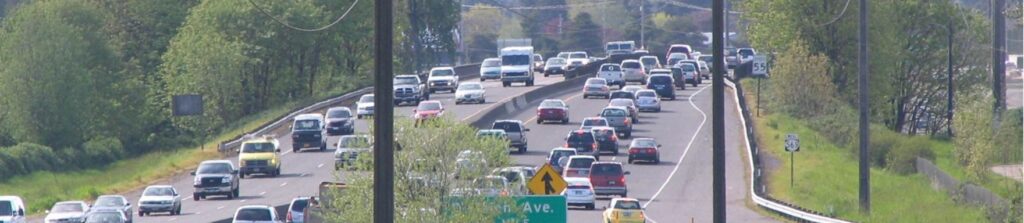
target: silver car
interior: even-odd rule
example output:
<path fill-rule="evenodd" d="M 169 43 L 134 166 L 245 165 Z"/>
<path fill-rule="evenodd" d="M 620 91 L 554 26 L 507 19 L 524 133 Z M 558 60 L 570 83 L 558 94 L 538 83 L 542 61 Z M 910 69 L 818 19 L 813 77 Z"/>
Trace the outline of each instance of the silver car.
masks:
<path fill-rule="evenodd" d="M 480 81 L 482 82 L 488 79 L 500 79 L 501 75 L 501 62 L 500 58 L 487 58 L 482 62 L 480 66 Z"/>
<path fill-rule="evenodd" d="M 594 96 L 605 98 L 610 97 L 610 88 L 609 88 L 606 80 L 602 78 L 588 78 L 584 86 L 583 93 L 583 98 L 585 99 L 589 97 Z"/>
<path fill-rule="evenodd" d="M 455 103 L 458 104 L 469 102 L 480 103 L 486 103 L 486 91 L 481 83 L 477 82 L 471 82 L 467 83 L 461 83 L 456 90 L 455 95 Z"/>
<path fill-rule="evenodd" d="M 132 222 L 133 217 L 133 207 L 126 197 L 119 195 L 101 195 L 95 200 L 93 204 L 90 208 L 90 212 L 95 212 L 107 210 L 112 210 L 121 213 L 125 218 L 125 222 Z"/>
<path fill-rule="evenodd" d="M 335 169 L 337 170 L 347 166 L 352 168 L 360 155 L 361 154 L 369 154 L 371 151 L 371 143 L 368 136 L 362 135 L 346 135 L 339 138 L 339 141 L 335 144 L 336 148 L 334 153 L 335 163 Z"/>
<path fill-rule="evenodd" d="M 646 84 L 647 74 L 644 65 L 637 60 L 623 60 L 620 65 L 623 75 L 625 82 L 639 82 L 642 84 Z"/>
<path fill-rule="evenodd" d="M 49 223 L 54 222 L 74 222 L 79 223 L 84 222 L 86 213 L 89 211 L 89 205 L 82 201 L 64 201 L 62 202 L 58 202 L 53 205 L 51 209 L 46 211 L 47 215 L 45 218 L 45 222 Z"/>
<path fill-rule="evenodd" d="M 365 94 L 360 97 L 356 104 L 357 106 L 357 119 L 361 119 L 366 116 L 373 116 L 374 112 L 374 94 Z"/>
<path fill-rule="evenodd" d="M 308 207 L 309 203 L 310 197 L 298 197 L 293 199 L 290 203 L 288 208 L 288 212 L 286 216 L 286 222 L 293 223 L 303 223 L 305 219 L 304 218 L 305 209 Z"/>
<path fill-rule="evenodd" d="M 238 208 L 235 213 L 232 219 L 232 223 L 277 223 L 281 222 L 279 217 L 273 207 L 266 205 L 247 205 Z"/>
<path fill-rule="evenodd" d="M 645 89 L 643 90 L 637 91 L 636 96 L 636 105 L 639 111 L 643 112 L 645 111 L 660 112 L 661 108 L 660 99 L 654 90 Z"/>
<path fill-rule="evenodd" d="M 144 216 L 154 212 L 167 212 L 171 215 L 180 215 L 181 211 L 181 197 L 177 190 L 173 186 L 167 185 L 154 185 L 146 188 L 143 193 L 138 202 L 138 216 Z"/>
<path fill-rule="evenodd" d="M 566 197 L 566 202 L 568 206 L 583 206 L 588 210 L 595 210 L 595 194 L 589 178 L 585 177 L 570 177 L 564 179 L 568 185 L 561 195 Z"/>

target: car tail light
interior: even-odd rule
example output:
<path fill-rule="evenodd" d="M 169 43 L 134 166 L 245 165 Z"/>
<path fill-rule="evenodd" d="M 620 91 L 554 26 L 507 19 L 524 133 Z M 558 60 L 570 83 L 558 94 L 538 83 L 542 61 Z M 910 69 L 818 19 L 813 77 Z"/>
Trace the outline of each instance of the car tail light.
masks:
<path fill-rule="evenodd" d="M 568 142 L 567 144 L 566 142 L 563 147 L 564 147 L 568 148 L 569 146 Z"/>
<path fill-rule="evenodd" d="M 618 140 L 617 135 L 612 135 L 612 141 L 617 141 Z"/>
<path fill-rule="evenodd" d="M 639 153 L 639 150 L 637 149 L 630 149 L 629 152 L 631 154 L 635 154 Z"/>
<path fill-rule="evenodd" d="M 592 143 L 591 145 L 592 149 L 596 150 L 597 148 L 598 150 L 598 145 L 596 143 Z"/>
<path fill-rule="evenodd" d="M 618 180 L 619 185 L 625 185 L 625 177 L 623 174 Z"/>
<path fill-rule="evenodd" d="M 286 219 L 288 222 L 292 222 L 293 220 L 293 218 L 291 210 L 287 211 Z"/>
<path fill-rule="evenodd" d="M 657 151 L 653 148 L 648 148 L 647 151 L 649 153 L 654 153 Z"/>

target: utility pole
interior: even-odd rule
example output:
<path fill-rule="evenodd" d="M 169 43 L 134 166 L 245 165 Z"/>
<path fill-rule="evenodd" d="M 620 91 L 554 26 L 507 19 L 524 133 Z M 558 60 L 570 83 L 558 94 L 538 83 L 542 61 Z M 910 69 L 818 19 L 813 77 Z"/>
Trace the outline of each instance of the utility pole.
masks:
<path fill-rule="evenodd" d="M 394 223 L 394 137 L 393 128 L 394 118 L 393 95 L 393 65 L 392 58 L 393 32 L 392 28 L 393 20 L 392 14 L 393 4 L 392 0 L 375 0 L 375 61 L 374 65 L 375 75 L 374 101 L 375 107 L 373 122 L 374 145 L 373 202 L 373 223 Z"/>
<path fill-rule="evenodd" d="M 724 60 L 724 43 L 726 42 L 724 36 L 725 29 L 724 24 L 724 18 L 725 14 L 724 7 L 725 0 L 713 0 L 713 26 L 712 43 L 714 63 L 713 68 L 712 87 L 713 145 L 712 157 L 713 175 L 713 223 L 726 223 L 725 192 L 726 183 L 725 178 L 725 140 L 724 117 L 724 81 L 723 77 L 726 71 Z"/>
<path fill-rule="evenodd" d="M 992 0 L 992 4 L 991 14 L 993 22 L 993 40 L 992 45 L 993 67 L 992 71 L 993 79 L 993 94 L 995 98 L 993 122 L 996 125 L 993 127 L 998 127 L 1000 123 L 1002 112 L 1006 107 L 1005 88 L 1005 63 L 1006 59 L 1005 48 L 1006 39 L 1005 26 L 1005 16 L 1004 14 L 1005 0 Z"/>
<path fill-rule="evenodd" d="M 869 116 L 869 105 L 868 101 L 869 97 L 868 58 L 868 23 L 868 0 L 860 0 L 859 14 L 858 51 L 858 92 L 859 104 L 858 108 L 859 118 L 859 197 L 861 212 L 870 216 L 870 182 L 869 143 L 869 134 L 870 134 L 868 122 Z"/>
<path fill-rule="evenodd" d="M 948 22 L 946 26 L 947 34 L 947 103 L 947 118 L 948 122 L 947 129 L 947 135 L 951 138 L 953 135 L 953 129 L 954 101 L 954 86 L 953 63 L 953 37 L 954 39 L 953 22 Z"/>

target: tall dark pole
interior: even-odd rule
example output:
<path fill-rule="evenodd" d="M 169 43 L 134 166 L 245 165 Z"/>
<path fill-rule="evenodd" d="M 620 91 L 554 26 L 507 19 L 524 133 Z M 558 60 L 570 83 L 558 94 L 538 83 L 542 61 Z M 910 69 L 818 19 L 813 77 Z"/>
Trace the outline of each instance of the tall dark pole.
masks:
<path fill-rule="evenodd" d="M 392 56 L 393 33 L 392 26 L 392 0 L 375 0 L 375 73 L 374 104 L 375 108 L 374 115 L 374 169 L 373 218 L 375 223 L 394 223 L 394 149 L 393 145 L 394 135 L 393 131 L 394 111 L 393 103 Z"/>
<path fill-rule="evenodd" d="M 1005 27 L 1005 15 L 1003 14 L 1005 5 L 1005 0 L 992 0 L 992 10 L 991 14 L 993 22 L 993 41 L 992 45 L 993 67 L 993 93 L 996 99 L 994 107 L 995 117 L 994 123 L 998 125 L 1002 111 L 1006 107 L 1005 102 L 1005 91 L 1004 87 L 1005 77 L 1005 44 L 1006 40 Z"/>
<path fill-rule="evenodd" d="M 951 137 L 953 136 L 953 124 L 954 106 L 954 91 L 953 58 L 953 38 L 954 36 L 952 22 L 950 22 L 946 25 L 947 35 L 947 75 L 948 73 L 947 82 L 947 118 L 948 122 L 947 131 L 947 135 Z"/>
<path fill-rule="evenodd" d="M 725 176 L 725 142 L 724 119 L 724 82 L 723 78 L 725 71 L 724 56 L 724 45 L 726 40 L 724 37 L 724 18 L 725 14 L 724 7 L 725 0 L 715 0 L 713 3 L 713 57 L 714 59 L 712 85 L 712 96 L 713 104 L 712 108 L 713 128 L 713 150 L 712 154 L 713 168 L 713 222 L 718 223 L 726 223 Z"/>
<path fill-rule="evenodd" d="M 859 77 L 858 79 L 859 115 L 859 198 L 861 212 L 870 215 L 870 169 L 868 143 L 869 145 L 869 127 L 868 123 L 869 113 L 869 105 L 868 100 L 869 96 L 868 75 L 868 47 L 867 43 L 868 33 L 868 11 L 868 0 L 860 0 L 859 12 L 858 53 L 858 65 Z"/>

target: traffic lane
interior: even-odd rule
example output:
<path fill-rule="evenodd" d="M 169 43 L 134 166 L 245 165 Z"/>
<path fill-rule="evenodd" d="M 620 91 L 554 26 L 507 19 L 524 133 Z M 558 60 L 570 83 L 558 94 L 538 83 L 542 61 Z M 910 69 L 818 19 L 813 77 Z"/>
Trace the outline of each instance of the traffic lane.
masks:
<path fill-rule="evenodd" d="M 321 181 L 344 181 L 344 171 L 337 172 L 333 171 L 333 145 L 341 136 L 328 136 L 328 149 L 325 153 L 314 149 L 306 149 L 299 153 L 291 153 L 291 139 L 288 130 L 283 128 L 274 132 L 281 146 L 282 176 L 270 177 L 255 175 L 242 180 L 239 199 L 228 200 L 222 197 L 215 197 L 197 202 L 191 200 L 191 175 L 174 181 L 176 186 L 184 198 L 182 216 L 154 216 L 158 218 L 165 218 L 169 221 L 186 222 L 197 222 L 215 219 L 230 218 L 239 206 L 254 204 L 277 205 L 285 204 L 295 197 L 315 195 Z M 508 99 L 539 87 L 561 81 L 562 77 L 539 77 L 535 86 L 527 87 L 523 86 L 501 87 L 500 82 L 483 82 L 487 92 L 489 102 L 484 104 L 454 104 L 454 93 L 436 93 L 431 95 L 431 99 L 441 101 L 446 106 L 446 112 L 460 120 L 492 108 L 495 102 Z M 369 134 L 369 119 L 356 120 L 356 134 Z M 395 115 L 399 117 L 411 117 L 414 106 L 402 106 L 395 109 Z M 237 158 L 230 158 L 231 161 L 237 165 Z M 355 110 L 354 105 L 348 103 L 349 108 Z"/>
<path fill-rule="evenodd" d="M 626 176 L 629 196 L 646 201 L 657 191 L 662 181 L 657 179 L 665 179 L 684 152 L 684 148 L 695 132 L 700 120 L 699 114 L 689 105 L 686 98 L 698 91 L 691 89 L 676 92 L 678 100 L 662 100 L 662 113 L 640 113 L 641 123 L 634 125 L 634 138 L 653 137 L 664 146 L 660 150 L 661 164 L 643 163 L 627 164 L 628 145 L 632 138 L 628 139 L 620 138 L 619 145 L 620 155 L 602 154 L 601 161 L 614 161 L 623 162 L 625 170 L 630 171 L 631 175 Z M 523 111 L 512 117 L 526 122 L 531 131 L 527 133 L 531 140 L 530 152 L 522 155 L 518 154 L 513 155 L 518 164 L 534 166 L 544 164 L 550 149 L 564 145 L 564 138 L 569 132 L 578 128 L 583 118 L 594 116 L 607 106 L 608 99 L 583 99 L 579 89 L 551 96 L 566 101 L 570 108 L 570 117 L 572 121 L 568 124 L 535 124 L 535 110 Z M 609 197 L 599 197 L 596 206 L 599 210 L 588 210 L 572 208 L 569 212 L 570 222 L 590 222 L 601 221 L 600 207 L 607 206 Z"/>

